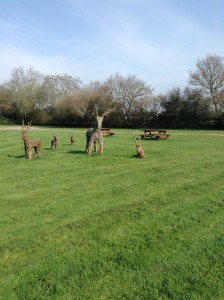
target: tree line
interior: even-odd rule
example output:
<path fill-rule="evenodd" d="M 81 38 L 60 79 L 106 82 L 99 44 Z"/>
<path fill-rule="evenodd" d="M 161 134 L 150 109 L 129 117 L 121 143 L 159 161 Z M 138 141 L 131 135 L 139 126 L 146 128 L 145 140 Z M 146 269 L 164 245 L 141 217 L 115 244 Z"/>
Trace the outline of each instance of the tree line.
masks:
<path fill-rule="evenodd" d="M 94 115 L 94 103 L 98 104 L 99 110 L 104 111 L 109 108 L 116 106 L 116 111 L 105 120 L 104 126 L 111 127 L 145 128 L 149 127 L 180 128 L 224 128 L 224 58 L 218 55 L 207 54 L 206 58 L 198 59 L 195 70 L 189 73 L 188 85 L 183 89 L 176 87 L 164 94 L 154 95 L 152 86 L 134 75 L 124 76 L 118 73 L 111 75 L 104 81 L 92 81 L 85 86 L 79 77 L 75 77 L 68 74 L 45 75 L 31 67 L 25 69 L 21 66 L 12 70 L 10 79 L 0 84 L 0 118 L 6 118 L 20 124 L 21 119 L 32 120 L 34 124 L 80 127 L 92 127 L 95 120 Z"/>

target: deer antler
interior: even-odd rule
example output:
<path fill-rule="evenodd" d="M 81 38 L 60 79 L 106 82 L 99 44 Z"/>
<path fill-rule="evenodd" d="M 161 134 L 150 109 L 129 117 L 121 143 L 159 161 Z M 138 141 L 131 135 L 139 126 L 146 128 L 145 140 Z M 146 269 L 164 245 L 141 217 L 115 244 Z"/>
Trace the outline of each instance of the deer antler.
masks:
<path fill-rule="evenodd" d="M 94 102 L 96 101 L 93 101 L 94 103 L 96 113 L 96 117 L 98 117 L 98 105 Z"/>
<path fill-rule="evenodd" d="M 31 125 L 32 121 L 28 122 L 27 123 L 26 130 L 27 132 L 30 127 L 29 126 Z"/>
<path fill-rule="evenodd" d="M 102 117 L 104 117 L 108 115 L 113 112 L 116 108 L 115 106 L 114 108 L 112 108 L 108 110 L 102 114 Z"/>
<path fill-rule="evenodd" d="M 32 121 L 27 123 L 27 124 L 26 128 L 24 124 L 24 119 L 20 122 L 22 122 L 22 132 L 24 132 L 24 133 L 28 131 L 30 124 L 31 126 Z"/>

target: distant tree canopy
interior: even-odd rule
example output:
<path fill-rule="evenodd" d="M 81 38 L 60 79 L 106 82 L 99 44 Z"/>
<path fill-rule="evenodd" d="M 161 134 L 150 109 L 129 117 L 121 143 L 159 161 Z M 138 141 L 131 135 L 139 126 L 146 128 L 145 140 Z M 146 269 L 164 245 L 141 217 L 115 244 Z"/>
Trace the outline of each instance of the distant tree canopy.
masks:
<path fill-rule="evenodd" d="M 196 70 L 189 73 L 189 85 L 182 90 L 177 87 L 161 95 L 153 95 L 153 89 L 151 85 L 131 74 L 124 76 L 118 73 L 111 75 L 104 81 L 92 81 L 85 86 L 79 77 L 75 77 L 68 74 L 45 75 L 37 71 L 32 67 L 25 69 L 21 66 L 12 70 L 10 79 L 0 85 L 0 115 L 19 123 L 22 118 L 32 119 L 33 123 L 45 125 L 59 125 L 81 127 L 91 127 L 95 119 L 93 102 L 98 103 L 99 113 L 111 107 L 116 106 L 116 112 L 105 119 L 105 126 L 116 127 L 134 127 L 139 128 L 143 127 L 190 128 L 224 128 L 224 66 L 223 57 L 208 54 L 204 59 L 197 59 Z"/>
<path fill-rule="evenodd" d="M 210 55 L 208 54 L 205 59 L 198 59 L 196 66 L 196 71 L 190 73 L 189 83 L 202 91 L 204 95 L 208 95 L 208 100 L 210 100 L 213 105 L 216 114 L 220 113 L 223 106 L 224 79 L 224 58 L 217 55 Z"/>

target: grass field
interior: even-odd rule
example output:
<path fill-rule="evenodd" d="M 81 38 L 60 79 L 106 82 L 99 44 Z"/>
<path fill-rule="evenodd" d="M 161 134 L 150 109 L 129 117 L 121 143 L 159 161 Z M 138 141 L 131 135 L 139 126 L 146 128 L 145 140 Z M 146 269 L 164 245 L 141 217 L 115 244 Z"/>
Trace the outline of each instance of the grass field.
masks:
<path fill-rule="evenodd" d="M 38 128 L 29 132 L 30 139 L 41 138 L 43 145 L 40 159 L 25 160 L 21 132 L 17 130 L 0 130 L 0 255 L 0 299 L 80 299 L 84 300 L 93 299 L 150 299 L 224 299 L 224 153 L 224 131 L 170 131 L 171 137 L 166 140 L 143 140 L 142 145 L 145 151 L 145 159 L 135 158 L 135 147 L 133 135 L 137 130 L 114 130 L 115 136 L 104 138 L 105 149 L 103 156 L 93 153 L 90 157 L 84 153 L 85 143 L 85 129 L 66 129 Z M 50 142 L 52 135 L 56 130 L 59 134 L 59 149 L 55 151 L 50 150 Z M 69 145 L 69 134 L 74 131 L 76 143 L 73 147 Z"/>

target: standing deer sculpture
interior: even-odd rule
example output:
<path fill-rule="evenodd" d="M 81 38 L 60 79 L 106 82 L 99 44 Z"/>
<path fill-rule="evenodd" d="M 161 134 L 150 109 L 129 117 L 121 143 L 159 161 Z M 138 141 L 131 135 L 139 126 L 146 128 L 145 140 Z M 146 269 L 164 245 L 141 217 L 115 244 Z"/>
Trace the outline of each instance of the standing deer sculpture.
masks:
<path fill-rule="evenodd" d="M 25 157 L 29 159 L 32 159 L 32 148 L 34 148 L 35 152 L 35 157 L 38 157 L 40 154 L 41 144 L 41 140 L 39 140 L 29 141 L 27 133 L 30 127 L 29 126 L 31 125 L 32 121 L 27 124 L 29 125 L 25 126 L 24 123 L 24 119 L 22 122 L 22 134 L 21 138 L 23 139 L 25 152 Z"/>
<path fill-rule="evenodd" d="M 51 147 L 52 151 L 54 148 L 55 150 L 58 149 L 58 132 L 57 134 L 53 134 L 53 137 L 51 141 Z"/>
<path fill-rule="evenodd" d="M 73 132 L 70 137 L 70 145 L 74 145 L 75 144 L 75 140 Z"/>
<path fill-rule="evenodd" d="M 144 158 L 145 154 L 144 156 L 144 151 L 141 144 L 140 140 L 140 136 L 138 136 L 138 140 L 137 142 L 137 138 L 135 135 L 136 150 L 138 159 L 139 158 Z"/>
<path fill-rule="evenodd" d="M 111 113 L 117 108 L 115 107 L 106 111 L 100 117 L 98 114 L 98 107 L 94 102 L 95 106 L 96 114 L 96 118 L 97 124 L 95 128 L 89 128 L 86 133 L 86 153 L 90 155 L 91 153 L 92 146 L 94 143 L 94 151 L 97 152 L 97 141 L 100 145 L 100 153 L 102 156 L 103 152 L 103 135 L 101 130 L 102 126 L 102 123 L 105 117 Z"/>

